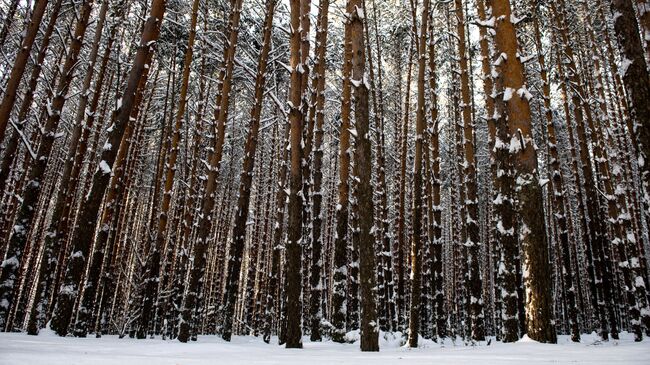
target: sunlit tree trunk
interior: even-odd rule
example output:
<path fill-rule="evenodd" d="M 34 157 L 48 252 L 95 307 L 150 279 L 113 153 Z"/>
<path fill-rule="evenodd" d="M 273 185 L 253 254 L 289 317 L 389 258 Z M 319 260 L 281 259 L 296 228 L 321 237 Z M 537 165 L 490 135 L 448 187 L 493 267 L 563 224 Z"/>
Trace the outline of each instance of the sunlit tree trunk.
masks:
<path fill-rule="evenodd" d="M 521 60 L 517 52 L 518 43 L 512 20 L 509 0 L 494 0 L 492 4 L 493 15 L 496 19 L 495 34 L 495 41 L 500 63 L 499 70 L 503 80 L 505 111 L 509 129 L 509 151 L 513 156 L 513 165 L 516 175 L 515 189 L 520 223 L 515 231 L 522 247 L 523 256 L 521 262 L 523 267 L 526 296 L 525 308 L 526 312 L 526 327 L 528 336 L 538 341 L 554 343 L 557 341 L 553 316 L 553 303 L 551 295 L 551 280 L 546 231 L 544 220 L 539 218 L 540 212 L 544 212 L 542 191 L 539 181 L 536 150 L 532 136 L 532 124 L 528 92 L 525 87 L 525 79 Z"/>

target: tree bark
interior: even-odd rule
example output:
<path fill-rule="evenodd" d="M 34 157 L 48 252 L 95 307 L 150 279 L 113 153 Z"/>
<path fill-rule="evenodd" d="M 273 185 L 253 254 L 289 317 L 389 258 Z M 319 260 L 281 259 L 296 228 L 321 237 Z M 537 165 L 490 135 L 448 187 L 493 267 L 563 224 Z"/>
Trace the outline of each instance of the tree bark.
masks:
<path fill-rule="evenodd" d="M 410 257 L 411 265 L 411 290 L 409 324 L 409 336 L 408 343 L 409 347 L 417 347 L 419 334 L 421 293 L 422 271 L 422 234 L 423 204 L 422 192 L 423 182 L 423 145 L 425 141 L 425 83 L 427 38 L 430 4 L 429 0 L 423 0 L 420 31 L 417 41 L 418 45 L 418 60 L 416 128 L 413 182 L 412 224 Z M 413 22 L 416 23 L 415 13 Z"/>
<path fill-rule="evenodd" d="M 254 89 L 255 93 L 249 123 L 249 130 L 245 146 L 243 166 L 241 171 L 235 220 L 232 234 L 233 240 L 230 245 L 227 255 L 228 262 L 227 266 L 225 290 L 222 301 L 223 311 L 222 337 L 225 341 L 230 341 L 233 329 L 233 318 L 235 314 L 235 306 L 239 289 L 239 281 L 247 232 L 247 226 L 256 150 L 257 150 L 260 119 L 263 105 L 266 80 L 266 72 L 268 57 L 271 45 L 271 37 L 273 17 L 276 4 L 276 0 L 267 0 L 266 16 L 264 21 L 262 45 L 258 63 L 258 67 Z M 249 265 L 255 264 L 249 261 Z M 250 291 L 248 295 L 254 295 Z"/>
<path fill-rule="evenodd" d="M 42 139 L 30 170 L 28 183 L 22 195 L 22 202 L 15 223 L 6 255 L 9 258 L 2 263 L 2 273 L 0 277 L 0 303 L 11 303 L 13 299 L 14 284 L 19 267 L 22 254 L 33 225 L 38 203 L 42 190 L 42 186 L 54 143 L 57 136 L 57 128 L 61 118 L 61 113 L 67 99 L 67 94 L 71 83 L 75 75 L 74 70 L 83 42 L 94 0 L 87 0 L 81 5 L 79 19 L 76 24 L 74 34 L 69 45 L 67 55 L 55 93 L 47 103 L 47 119 L 44 124 Z M 8 313 L 9 306 L 0 305 L 0 328 L 10 324 L 4 322 Z"/>
<path fill-rule="evenodd" d="M 166 4 L 166 0 L 153 0 L 148 18 L 144 26 L 140 42 L 129 74 L 124 92 L 111 116 L 112 128 L 109 133 L 101 155 L 100 165 L 93 175 L 91 187 L 82 204 L 77 225 L 72 236 L 73 248 L 66 272 L 64 282 L 59 292 L 58 298 L 51 324 L 51 328 L 61 336 L 65 336 L 68 330 L 75 300 L 78 294 L 78 289 L 86 264 L 86 259 L 89 255 L 99 211 L 103 196 L 107 188 L 112 173 L 112 166 L 116 158 L 119 144 L 127 128 L 132 128 L 131 117 L 134 110 L 140 103 L 148 71 L 156 42 L 159 36 L 161 24 Z"/>
<path fill-rule="evenodd" d="M 219 75 L 219 81 L 221 85 L 221 90 L 217 98 L 217 107 L 215 111 L 216 128 L 215 149 L 210 153 L 208 178 L 205 187 L 205 197 L 202 203 L 196 238 L 194 246 L 194 264 L 192 268 L 188 285 L 189 289 L 182 310 L 178 340 L 186 343 L 190 337 L 190 332 L 194 327 L 194 315 L 201 290 L 201 283 L 205 274 L 209 236 L 212 225 L 210 219 L 214 207 L 217 183 L 217 178 L 220 172 L 225 136 L 225 132 L 229 109 L 235 53 L 239 31 L 239 26 L 242 4 L 242 0 L 234 0 L 228 24 L 228 40 L 227 45 L 224 49 L 224 60 Z"/>
<path fill-rule="evenodd" d="M 28 61 L 31 53 L 31 49 L 39 30 L 42 19 L 48 4 L 50 0 L 37 0 L 33 9 L 30 21 L 25 31 L 25 35 L 22 41 L 21 46 L 12 65 L 12 69 L 6 86 L 4 90 L 4 96 L 0 108 L 0 142 L 3 141 L 14 104 L 17 96 L 17 92 L 19 87 Z"/>
<path fill-rule="evenodd" d="M 492 5 L 493 15 L 496 19 L 495 40 L 501 63 L 500 69 L 503 79 L 505 110 L 507 116 L 510 137 L 509 144 L 509 151 L 513 156 L 516 181 L 517 206 L 521 221 L 516 230 L 521 244 L 523 253 L 522 264 L 522 272 L 527 273 L 524 277 L 524 284 L 526 292 L 526 324 L 527 334 L 535 341 L 553 343 L 557 342 L 553 316 L 553 303 L 551 295 L 551 276 L 549 263 L 546 230 L 544 220 L 539 218 L 540 212 L 544 212 L 542 192 L 539 182 L 536 151 L 532 137 L 532 125 L 530 107 L 524 78 L 523 65 L 517 53 L 518 43 L 514 26 L 511 20 L 511 8 L 508 0 L 494 0 Z"/>
<path fill-rule="evenodd" d="M 312 260 L 310 272 L 310 341 L 321 341 L 320 327 L 323 317 L 321 306 L 323 288 L 321 274 L 323 268 L 322 227 L 322 207 L 323 193 L 322 189 L 323 167 L 323 142 L 325 117 L 324 112 L 325 97 L 324 93 L 325 85 L 326 57 L 329 4 L 329 0 L 321 0 L 320 5 L 318 23 L 316 31 L 316 62 L 314 66 L 313 93 L 312 92 L 313 107 L 310 113 L 310 124 L 314 124 L 313 167 L 313 174 L 312 213 L 313 221 L 311 246 L 312 254 Z"/>

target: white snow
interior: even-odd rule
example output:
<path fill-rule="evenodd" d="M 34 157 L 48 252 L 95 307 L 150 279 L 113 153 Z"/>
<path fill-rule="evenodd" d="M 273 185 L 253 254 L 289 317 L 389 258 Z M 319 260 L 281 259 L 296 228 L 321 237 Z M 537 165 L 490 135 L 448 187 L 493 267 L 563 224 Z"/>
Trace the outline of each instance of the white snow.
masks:
<path fill-rule="evenodd" d="M 449 338 L 443 345 L 427 340 L 419 339 L 420 347 L 416 349 L 404 347 L 402 337 L 389 334 L 380 334 L 380 353 L 361 353 L 358 344 L 339 344 L 331 342 L 311 343 L 307 335 L 303 340 L 304 349 L 287 349 L 277 345 L 277 338 L 273 338 L 271 344 L 266 344 L 258 337 L 235 336 L 230 344 L 214 336 L 199 336 L 198 341 L 184 344 L 174 340 L 150 339 L 146 340 L 120 339 L 116 336 L 108 336 L 98 339 L 91 336 L 87 338 L 59 337 L 44 329 L 38 337 L 17 333 L 0 333 L 0 364 L 60 365 L 83 364 L 101 365 L 112 364 L 128 365 L 221 364 L 280 364 L 285 365 L 302 364 L 370 364 L 374 365 L 393 364 L 434 364 L 438 365 L 447 364 L 459 365 L 524 364 L 528 365 L 543 364 L 650 364 L 650 341 L 646 339 L 639 343 L 634 343 L 631 334 L 622 333 L 619 341 L 600 342 L 595 334 L 583 335 L 581 343 L 571 343 L 567 336 L 560 336 L 557 345 L 541 344 L 526 338 L 516 343 L 506 344 L 493 341 L 488 346 L 485 341 L 473 346 L 465 346 L 460 339 L 454 344 Z M 359 336 L 352 331 L 346 338 L 355 339 Z"/>
<path fill-rule="evenodd" d="M 477 25 L 484 27 L 494 28 L 495 24 L 495 19 L 494 17 L 490 17 L 490 18 L 484 21 L 483 21 L 479 19 L 476 20 Z"/>
<path fill-rule="evenodd" d="M 103 174 L 110 174 L 112 171 L 110 167 L 105 160 L 102 160 L 99 165 L 99 169 L 101 170 Z"/>
<path fill-rule="evenodd" d="M 628 59 L 628 58 L 623 55 L 620 64 L 619 75 L 624 78 L 627 73 L 628 68 L 633 64 L 633 61 Z"/>
<path fill-rule="evenodd" d="M 507 101 L 511 100 L 512 97 L 514 92 L 514 89 L 507 87 L 504 92 L 503 99 L 503 101 L 507 102 Z"/>

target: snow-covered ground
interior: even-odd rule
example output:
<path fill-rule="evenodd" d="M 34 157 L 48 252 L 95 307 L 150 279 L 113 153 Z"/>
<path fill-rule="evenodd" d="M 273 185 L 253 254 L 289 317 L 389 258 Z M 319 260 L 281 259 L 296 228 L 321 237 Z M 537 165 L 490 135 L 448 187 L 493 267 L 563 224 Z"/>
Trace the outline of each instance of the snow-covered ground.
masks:
<path fill-rule="evenodd" d="M 135 365 L 258 364 L 306 365 L 319 364 L 349 364 L 362 365 L 403 364 L 410 365 L 423 364 L 440 365 L 445 364 L 460 365 L 464 364 L 481 365 L 504 364 L 530 365 L 539 364 L 650 364 L 650 339 L 635 344 L 629 334 L 623 334 L 620 341 L 599 342 L 595 335 L 584 335 L 582 343 L 574 344 L 565 336 L 561 336 L 557 345 L 540 344 L 526 339 L 513 344 L 491 343 L 482 343 L 476 346 L 455 345 L 450 341 L 442 345 L 423 340 L 420 348 L 412 349 L 400 346 L 399 340 L 381 338 L 381 353 L 360 353 L 357 344 L 339 344 L 330 342 L 312 343 L 305 337 L 303 350 L 289 349 L 275 345 L 266 345 L 260 338 L 239 336 L 229 344 L 214 336 L 201 336 L 197 342 L 183 344 L 176 341 L 120 339 L 114 336 L 106 336 L 100 339 L 92 338 L 61 338 L 47 332 L 35 337 L 16 333 L 0 333 L 0 364 L 23 365 L 76 365 L 80 364 L 99 365 L 109 364 L 124 365 Z"/>

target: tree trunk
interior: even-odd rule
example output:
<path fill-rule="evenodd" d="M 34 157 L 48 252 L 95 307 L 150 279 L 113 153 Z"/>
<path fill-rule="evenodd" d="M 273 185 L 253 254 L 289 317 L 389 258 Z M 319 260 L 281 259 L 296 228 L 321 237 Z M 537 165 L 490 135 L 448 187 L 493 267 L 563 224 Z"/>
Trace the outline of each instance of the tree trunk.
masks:
<path fill-rule="evenodd" d="M 11 114 L 17 95 L 18 88 L 21 84 L 22 77 L 31 53 L 31 49 L 39 30 L 42 19 L 48 4 L 50 0 L 37 0 L 33 9 L 30 21 L 25 30 L 25 35 L 22 41 L 21 46 L 12 65 L 12 69 L 7 83 L 4 90 L 4 96 L 0 108 L 0 142 L 3 141 Z"/>
<path fill-rule="evenodd" d="M 573 342 L 580 342 L 580 325 L 578 321 L 578 310 L 571 257 L 570 239 L 565 208 L 565 194 L 564 179 L 557 147 L 558 143 L 556 135 L 551 104 L 550 86 L 542 44 L 539 26 L 539 14 L 535 14 L 534 23 L 534 32 L 537 56 L 541 71 L 540 75 L 543 85 L 544 114 L 546 121 L 548 139 L 549 161 L 550 168 L 549 172 L 551 184 L 551 196 L 553 216 L 557 229 L 560 243 L 562 280 L 565 286 L 566 298 L 569 321 L 569 328 L 571 332 L 571 338 Z"/>
<path fill-rule="evenodd" d="M 312 260 L 310 272 L 310 341 L 321 341 L 320 327 L 323 316 L 321 305 L 323 287 L 321 275 L 323 258 L 322 237 L 322 205 L 323 193 L 322 189 L 323 165 L 323 142 L 325 117 L 324 112 L 325 97 L 324 93 L 325 81 L 328 19 L 329 7 L 329 0 L 321 0 L 320 5 L 318 23 L 316 31 L 316 62 L 314 66 L 313 93 L 312 92 L 313 105 L 310 115 L 310 124 L 314 124 L 313 167 L 313 174 L 312 213 L 313 221 L 311 246 L 312 254 Z"/>
<path fill-rule="evenodd" d="M 125 90 L 123 94 L 111 116 L 112 128 L 108 135 L 102 153 L 99 167 L 94 174 L 91 187 L 82 204 L 77 225 L 72 236 L 73 250 L 68 265 L 64 281 L 60 291 L 51 324 L 51 328 L 58 334 L 63 336 L 67 334 L 74 303 L 78 293 L 78 289 L 86 264 L 86 259 L 89 255 L 99 211 L 103 196 L 109 182 L 113 164 L 117 155 L 119 144 L 128 126 L 132 127 L 130 120 L 134 109 L 140 104 L 147 74 L 153 53 L 154 47 L 159 35 L 166 4 L 166 0 L 153 0 L 149 16 L 143 29 L 140 43 L 128 77 Z"/>
<path fill-rule="evenodd" d="M 543 210 L 543 198 L 537 170 L 537 157 L 531 132 L 532 128 L 528 92 L 525 88 L 523 65 L 517 54 L 518 43 L 514 26 L 512 22 L 510 4 L 508 0 L 494 0 L 492 7 L 496 23 L 495 41 L 497 50 L 500 54 L 500 74 L 503 79 L 505 111 L 507 115 L 510 139 L 509 144 L 509 151 L 513 156 L 513 165 L 516 176 L 516 191 L 518 202 L 517 206 L 521 222 L 516 230 L 522 247 L 523 255 L 522 262 L 526 295 L 526 324 L 527 334 L 535 341 L 553 343 L 557 342 L 553 316 L 553 304 L 551 294 L 551 276 L 549 262 L 545 220 L 538 218 Z"/>
<path fill-rule="evenodd" d="M 650 77 L 639 32 L 639 25 L 636 18 L 632 0 L 611 0 L 611 12 L 617 15 L 614 19 L 614 29 L 617 37 L 622 60 L 620 73 L 631 103 L 631 112 L 634 123 L 633 131 L 638 145 L 638 164 L 641 171 L 641 178 L 643 185 L 643 198 L 645 209 L 646 222 L 650 216 L 650 163 L 646 161 L 650 156 Z M 646 10 L 641 17 L 646 20 L 650 17 L 645 3 Z M 648 38 L 647 27 L 644 34 Z M 645 51 L 650 52 L 650 48 Z"/>
<path fill-rule="evenodd" d="M 418 60 L 416 128 L 413 182 L 412 230 L 410 256 L 411 266 L 411 290 L 409 324 L 409 338 L 408 343 L 409 347 L 417 347 L 419 334 L 421 293 L 420 289 L 422 280 L 422 245 L 421 241 L 422 237 L 423 203 L 422 192 L 423 180 L 423 146 L 425 138 L 425 83 L 427 38 L 430 4 L 429 0 L 424 0 L 421 18 L 420 32 L 417 40 L 418 46 Z M 414 14 L 413 23 L 417 21 Z"/>
<path fill-rule="evenodd" d="M 287 319 L 286 348 L 302 348 L 301 332 L 302 326 L 302 240 L 302 166 L 303 158 L 302 154 L 303 116 L 301 103 L 302 97 L 302 81 L 303 65 L 301 55 L 301 36 L 300 32 L 301 22 L 301 5 L 299 0 L 290 0 L 290 22 L 291 26 L 290 41 L 290 63 L 291 71 L 289 95 L 290 148 L 289 196 L 288 213 L 288 241 L 286 247 L 286 285 Z"/>
<path fill-rule="evenodd" d="M 463 165 L 463 185 L 465 193 L 465 198 L 462 202 L 465 206 L 465 214 L 462 218 L 466 231 L 467 241 L 461 243 L 466 247 L 468 264 L 467 282 L 469 299 L 469 313 L 471 325 L 471 338 L 476 341 L 484 341 L 485 335 L 482 290 L 482 283 L 479 259 L 482 245 L 480 241 L 479 228 L 477 184 L 474 127 L 472 112 L 472 104 L 470 92 L 470 71 L 468 67 L 468 60 L 465 29 L 465 19 L 461 0 L 455 0 L 455 9 L 457 20 L 457 30 L 460 64 L 463 131 L 463 150 L 465 159 Z"/>
<path fill-rule="evenodd" d="M 188 99 L 188 90 L 190 78 L 190 70 L 193 58 L 199 4 L 199 0 L 193 0 L 191 12 L 190 26 L 187 47 L 184 55 L 182 77 L 178 107 L 171 136 L 171 144 L 169 150 L 169 155 L 166 165 L 167 170 L 165 176 L 163 199 L 159 214 L 157 218 L 157 228 L 154 235 L 148 235 L 149 239 L 155 241 L 147 243 L 150 248 L 149 259 L 144 270 L 144 298 L 142 304 L 142 311 L 137 336 L 139 338 L 144 338 L 151 327 L 150 322 L 153 311 L 153 303 L 157 296 L 157 291 L 160 279 L 161 253 L 164 247 L 169 213 L 172 197 L 172 192 L 177 166 L 177 160 L 181 135 L 181 129 L 185 121 L 186 108 Z"/>
<path fill-rule="evenodd" d="M 242 5 L 242 0 L 235 0 L 231 12 L 228 25 L 228 40 L 227 45 L 224 49 L 224 60 L 219 75 L 219 81 L 223 84 L 217 98 L 217 107 L 215 111 L 216 128 L 215 149 L 210 153 L 208 178 L 205 187 L 205 198 L 202 203 L 200 212 L 196 240 L 194 246 L 194 264 L 192 268 L 188 284 L 189 288 L 181 313 L 182 319 L 180 325 L 178 340 L 182 342 L 187 342 L 194 325 L 194 314 L 200 294 L 202 281 L 206 271 L 206 254 L 208 246 L 208 238 L 212 227 L 210 219 L 214 207 L 218 175 L 220 171 L 225 137 L 225 130 L 228 117 L 235 54 L 239 29 L 239 24 Z"/>
<path fill-rule="evenodd" d="M 223 312 L 222 336 L 224 340 L 230 341 L 232 335 L 235 306 L 239 289 L 239 281 L 244 248 L 247 232 L 247 226 L 256 150 L 258 142 L 259 126 L 264 97 L 268 56 L 270 49 L 272 26 L 276 0 L 267 0 L 266 16 L 264 21 L 262 47 L 259 58 L 255 86 L 255 92 L 249 125 L 249 130 L 244 151 L 245 155 L 239 183 L 237 207 L 232 236 L 233 241 L 230 245 L 227 256 L 228 260 L 225 289 L 222 302 Z M 254 295 L 250 291 L 247 295 Z M 248 265 L 254 265 L 250 261 Z"/>
<path fill-rule="evenodd" d="M 345 342 L 347 308 L 346 304 L 348 272 L 347 265 L 347 248 L 349 213 L 348 215 L 349 198 L 350 140 L 351 89 L 350 76 L 352 71 L 351 36 L 349 27 L 345 27 L 343 64 L 342 68 L 343 76 L 340 132 L 339 137 L 339 172 L 338 203 L 336 207 L 336 230 L 334 235 L 333 262 L 332 307 L 331 320 L 333 327 L 331 336 L 334 342 Z M 346 6 L 348 13 L 351 11 L 349 0 Z"/>
<path fill-rule="evenodd" d="M 74 77 L 74 70 L 83 42 L 93 4 L 93 0 L 88 0 L 81 5 L 79 17 L 67 54 L 66 58 L 55 93 L 47 103 L 47 119 L 44 125 L 42 139 L 29 174 L 29 181 L 22 197 L 22 203 L 16 218 L 12 236 L 9 243 L 6 255 L 9 259 L 5 260 L 2 265 L 2 273 L 0 277 L 0 303 L 11 303 L 13 299 L 14 283 L 25 244 L 33 226 L 33 221 L 37 210 L 37 206 L 41 193 L 46 171 L 54 143 L 57 136 L 57 129 L 70 85 Z M 10 324 L 4 322 L 8 313 L 9 306 L 0 305 L 0 328 Z"/>
<path fill-rule="evenodd" d="M 359 251 L 361 314 L 360 330 L 361 334 L 360 347 L 362 351 L 379 351 L 375 288 L 376 282 L 375 249 L 373 206 L 373 191 L 371 186 L 372 166 L 372 155 L 370 137 L 368 92 L 369 92 L 365 67 L 364 23 L 365 19 L 362 0 L 348 0 L 347 10 L 353 10 L 348 13 L 349 21 L 346 25 L 351 35 L 350 50 L 352 55 L 351 62 L 351 82 L 355 105 L 356 145 L 354 154 L 355 158 L 355 165 L 358 169 L 357 197 L 359 209 L 358 221 L 359 225 Z"/>

